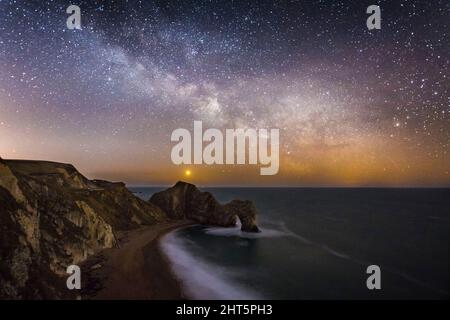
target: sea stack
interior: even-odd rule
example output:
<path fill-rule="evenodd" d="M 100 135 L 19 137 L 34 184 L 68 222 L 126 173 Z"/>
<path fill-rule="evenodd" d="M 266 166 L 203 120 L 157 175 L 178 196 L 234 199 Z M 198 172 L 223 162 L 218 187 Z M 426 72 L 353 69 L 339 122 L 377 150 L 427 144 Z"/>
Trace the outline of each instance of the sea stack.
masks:
<path fill-rule="evenodd" d="M 256 222 L 257 211 L 253 203 L 247 200 L 234 200 L 226 204 L 222 205 L 208 192 L 201 192 L 195 185 L 181 181 L 179 181 L 172 187 L 157 193 L 152 196 L 149 201 L 163 210 L 171 219 L 190 219 L 202 224 L 226 227 L 232 227 L 236 225 L 238 218 L 241 223 L 241 230 L 247 232 L 260 232 Z"/>

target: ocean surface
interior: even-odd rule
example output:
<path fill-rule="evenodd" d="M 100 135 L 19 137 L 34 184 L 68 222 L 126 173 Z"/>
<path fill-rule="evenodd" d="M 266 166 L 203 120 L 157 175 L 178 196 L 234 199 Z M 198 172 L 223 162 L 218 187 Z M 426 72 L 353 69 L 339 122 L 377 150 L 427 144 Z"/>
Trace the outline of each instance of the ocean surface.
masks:
<path fill-rule="evenodd" d="M 205 299 L 437 299 L 450 299 L 450 189 L 387 189 L 281 188 L 205 188 L 221 202 L 226 202 L 236 198 L 253 200 L 259 212 L 259 222 L 262 232 L 258 234 L 242 233 L 239 228 L 225 228 L 194 226 L 172 232 L 163 238 L 162 247 L 172 263 L 174 271 L 194 298 Z M 369 290 L 365 283 L 369 276 L 366 272 L 368 265 L 378 265 L 381 270 L 381 290 Z M 152 193 L 162 190 L 162 188 L 129 188 L 139 197 L 148 200 Z"/>

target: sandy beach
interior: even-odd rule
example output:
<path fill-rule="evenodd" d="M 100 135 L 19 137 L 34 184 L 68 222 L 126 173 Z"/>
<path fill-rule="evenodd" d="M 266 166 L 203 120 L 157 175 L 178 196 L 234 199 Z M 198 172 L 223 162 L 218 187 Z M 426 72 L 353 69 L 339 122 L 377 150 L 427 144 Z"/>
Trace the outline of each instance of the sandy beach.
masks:
<path fill-rule="evenodd" d="M 185 299 L 181 285 L 172 272 L 168 260 L 161 251 L 158 244 L 158 239 L 169 231 L 192 224 L 192 221 L 177 221 L 148 226 L 118 234 L 119 246 L 115 248 L 105 250 L 91 257 L 82 265 L 83 275 L 82 281 L 83 285 L 82 299 L 137 299 L 141 300 L 152 299 Z"/>

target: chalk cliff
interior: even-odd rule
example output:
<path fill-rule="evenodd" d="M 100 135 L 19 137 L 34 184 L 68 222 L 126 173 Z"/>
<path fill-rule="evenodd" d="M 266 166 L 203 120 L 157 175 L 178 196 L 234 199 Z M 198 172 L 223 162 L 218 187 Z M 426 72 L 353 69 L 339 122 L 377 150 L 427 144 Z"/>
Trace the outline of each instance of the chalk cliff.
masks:
<path fill-rule="evenodd" d="M 62 276 L 66 276 L 67 265 L 76 264 L 102 249 L 113 247 L 116 242 L 114 231 L 134 228 L 142 224 L 151 224 L 167 219 L 164 213 L 157 207 L 136 197 L 126 189 L 124 184 L 95 180 L 89 180 L 79 173 L 72 165 L 39 161 L 5 160 L 0 159 L 0 298 L 18 299 L 23 298 L 33 299 L 38 298 L 69 298 Z"/>

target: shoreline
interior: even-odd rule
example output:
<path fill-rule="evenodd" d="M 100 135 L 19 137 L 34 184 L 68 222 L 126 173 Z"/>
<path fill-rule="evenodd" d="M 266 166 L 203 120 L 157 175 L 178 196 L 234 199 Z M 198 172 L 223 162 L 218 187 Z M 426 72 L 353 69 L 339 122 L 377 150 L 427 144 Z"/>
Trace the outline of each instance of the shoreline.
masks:
<path fill-rule="evenodd" d="M 194 222 L 187 220 L 160 223 L 133 230 L 118 233 L 118 247 L 103 250 L 89 258 L 81 264 L 82 270 L 88 270 L 83 272 L 81 298 L 87 300 L 92 299 L 97 300 L 146 300 L 150 299 L 157 300 L 173 299 L 177 300 L 188 299 L 183 289 L 181 282 L 173 272 L 169 259 L 163 252 L 159 244 L 162 237 L 172 231 L 195 224 Z"/>

